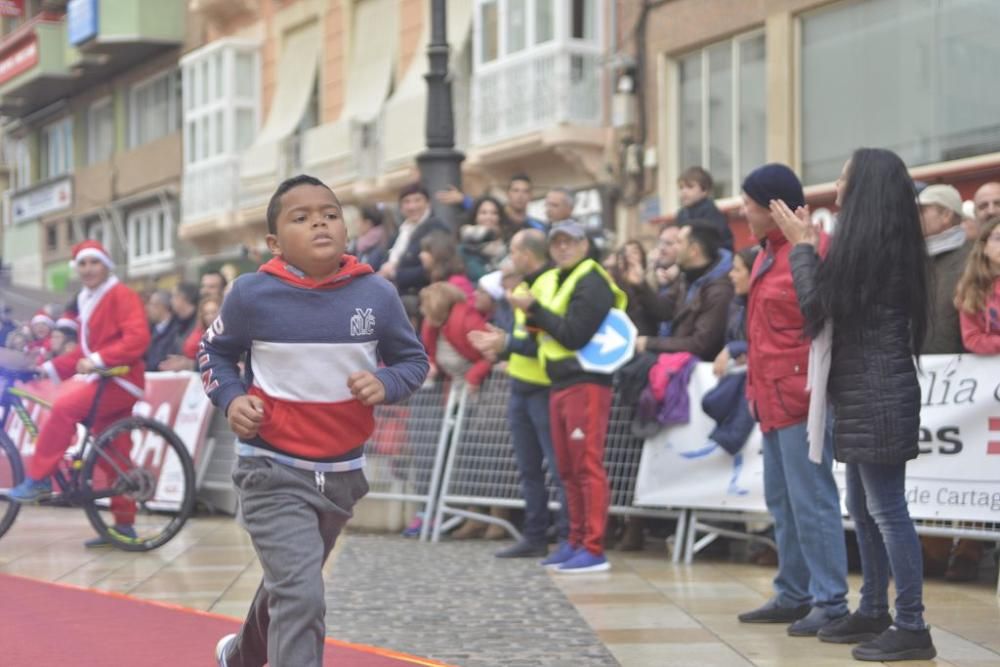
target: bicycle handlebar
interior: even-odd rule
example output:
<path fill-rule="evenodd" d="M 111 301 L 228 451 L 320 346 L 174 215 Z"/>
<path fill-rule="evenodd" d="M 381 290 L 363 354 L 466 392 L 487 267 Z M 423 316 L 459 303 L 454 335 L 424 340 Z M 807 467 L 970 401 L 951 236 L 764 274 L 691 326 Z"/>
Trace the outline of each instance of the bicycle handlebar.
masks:
<path fill-rule="evenodd" d="M 117 366 L 104 369 L 98 369 L 94 371 L 99 377 L 108 378 L 121 377 L 127 374 L 130 370 L 130 366 Z"/>

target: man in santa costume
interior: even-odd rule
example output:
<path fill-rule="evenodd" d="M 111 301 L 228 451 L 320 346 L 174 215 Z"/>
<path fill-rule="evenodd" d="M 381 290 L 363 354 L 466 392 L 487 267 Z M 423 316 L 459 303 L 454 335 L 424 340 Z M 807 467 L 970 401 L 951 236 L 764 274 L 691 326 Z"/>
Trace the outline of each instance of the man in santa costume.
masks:
<path fill-rule="evenodd" d="M 73 264 L 84 287 L 77 296 L 75 309 L 79 323 L 79 346 L 44 363 L 40 369 L 60 386 L 48 419 L 41 430 L 36 443 L 35 453 L 28 464 L 26 479 L 9 493 L 10 500 L 32 503 L 52 491 L 50 476 L 62 459 L 76 432 L 76 425 L 89 415 L 99 385 L 95 370 L 128 365 L 129 373 L 106 382 L 90 431 L 98 434 L 113 421 L 131 415 L 133 405 L 142 397 L 144 385 L 144 357 L 150 338 L 143 305 L 139 296 L 113 276 L 114 264 L 104 247 L 96 241 L 88 240 L 73 247 Z M 118 532 L 134 538 L 135 503 L 123 497 L 114 497 L 110 503 Z M 131 445 L 128 437 L 115 441 L 115 448 L 127 461 Z M 103 545 L 103 541 L 88 542 L 88 546 Z"/>

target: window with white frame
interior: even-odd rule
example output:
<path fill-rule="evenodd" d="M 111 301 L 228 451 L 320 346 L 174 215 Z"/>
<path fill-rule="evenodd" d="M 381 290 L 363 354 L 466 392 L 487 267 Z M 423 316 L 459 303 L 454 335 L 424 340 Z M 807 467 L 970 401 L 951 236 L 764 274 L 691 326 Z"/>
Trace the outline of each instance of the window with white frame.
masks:
<path fill-rule="evenodd" d="M 6 160 L 11 167 L 12 182 L 11 186 L 14 191 L 24 189 L 31 185 L 31 155 L 28 143 L 29 138 L 19 138 L 17 139 L 8 139 L 4 144 L 4 148 Z"/>
<path fill-rule="evenodd" d="M 114 112 L 112 100 L 109 96 L 92 104 L 87 112 L 87 165 L 109 160 L 114 152 Z"/>
<path fill-rule="evenodd" d="M 255 49 L 242 44 L 208 48 L 204 54 L 187 58 L 183 66 L 184 136 L 184 158 L 186 164 L 198 164 L 222 155 L 237 155 L 252 144 L 257 133 L 259 101 L 258 55 Z"/>
<path fill-rule="evenodd" d="M 162 206 L 156 205 L 134 210 L 128 214 L 126 229 L 128 244 L 128 258 L 130 268 L 173 259 L 173 232 L 171 218 Z"/>
<path fill-rule="evenodd" d="M 46 179 L 54 178 L 72 172 L 74 164 L 73 157 L 73 120 L 70 116 L 42 128 L 40 138 L 41 178 Z"/>
<path fill-rule="evenodd" d="M 95 240 L 102 244 L 105 248 L 110 248 L 110 237 L 107 224 L 99 218 L 93 218 L 84 222 L 83 226 L 84 230 L 85 239 Z"/>
<path fill-rule="evenodd" d="M 701 165 L 712 174 L 716 189 L 714 196 L 721 197 L 736 195 L 742 178 L 751 170 L 764 163 L 766 156 L 766 84 L 764 35 L 759 31 L 707 47 L 678 58 L 678 85 L 679 135 L 676 139 L 680 169 Z"/>
<path fill-rule="evenodd" d="M 1000 91 L 989 63 L 1000 61 L 1000 43 L 996 38 L 996 26 L 1000 24 L 1000 4 L 994 0 L 871 0 L 833 5 L 801 17 L 801 161 L 803 182 L 820 183 L 835 180 L 855 147 L 873 145 L 893 150 L 911 167 L 1000 151 Z"/>
<path fill-rule="evenodd" d="M 180 76 L 178 71 L 172 70 L 157 75 L 134 86 L 129 92 L 129 111 L 128 116 L 129 124 L 129 148 L 134 148 L 161 138 L 177 131 L 180 127 L 181 110 L 180 105 Z"/>
<path fill-rule="evenodd" d="M 581 41 L 595 44 L 599 42 L 598 21 L 602 0 L 481 0 L 477 0 L 474 27 L 475 59 L 477 64 L 486 64 L 555 41 Z"/>

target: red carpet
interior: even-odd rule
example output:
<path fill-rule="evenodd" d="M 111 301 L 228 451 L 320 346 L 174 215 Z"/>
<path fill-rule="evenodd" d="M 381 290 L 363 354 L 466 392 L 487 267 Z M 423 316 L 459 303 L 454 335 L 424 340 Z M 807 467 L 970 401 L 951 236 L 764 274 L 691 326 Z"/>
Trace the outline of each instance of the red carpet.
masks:
<path fill-rule="evenodd" d="M 148 667 L 185 667 L 214 666 L 214 649 L 219 637 L 238 630 L 240 622 L 231 618 L 171 605 L 167 605 L 116 594 L 0 574 L 0 663 L 6 667 L 45 667 L 63 665 L 79 667 L 123 667 L 137 665 Z M 325 665 L 344 667 L 401 667 L 412 665 L 447 667 L 441 663 L 373 647 L 349 644 L 328 639 L 325 654 Z"/>

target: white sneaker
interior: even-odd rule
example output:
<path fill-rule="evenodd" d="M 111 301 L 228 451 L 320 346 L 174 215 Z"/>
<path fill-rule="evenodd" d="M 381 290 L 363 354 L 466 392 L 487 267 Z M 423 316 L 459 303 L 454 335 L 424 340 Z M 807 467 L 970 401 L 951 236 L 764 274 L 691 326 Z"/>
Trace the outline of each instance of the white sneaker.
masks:
<path fill-rule="evenodd" d="M 227 650 L 230 643 L 238 636 L 234 633 L 233 634 L 229 634 L 221 638 L 216 645 L 215 654 L 218 663 L 218 667 L 227 667 L 227 663 L 225 657 L 226 650 Z"/>

